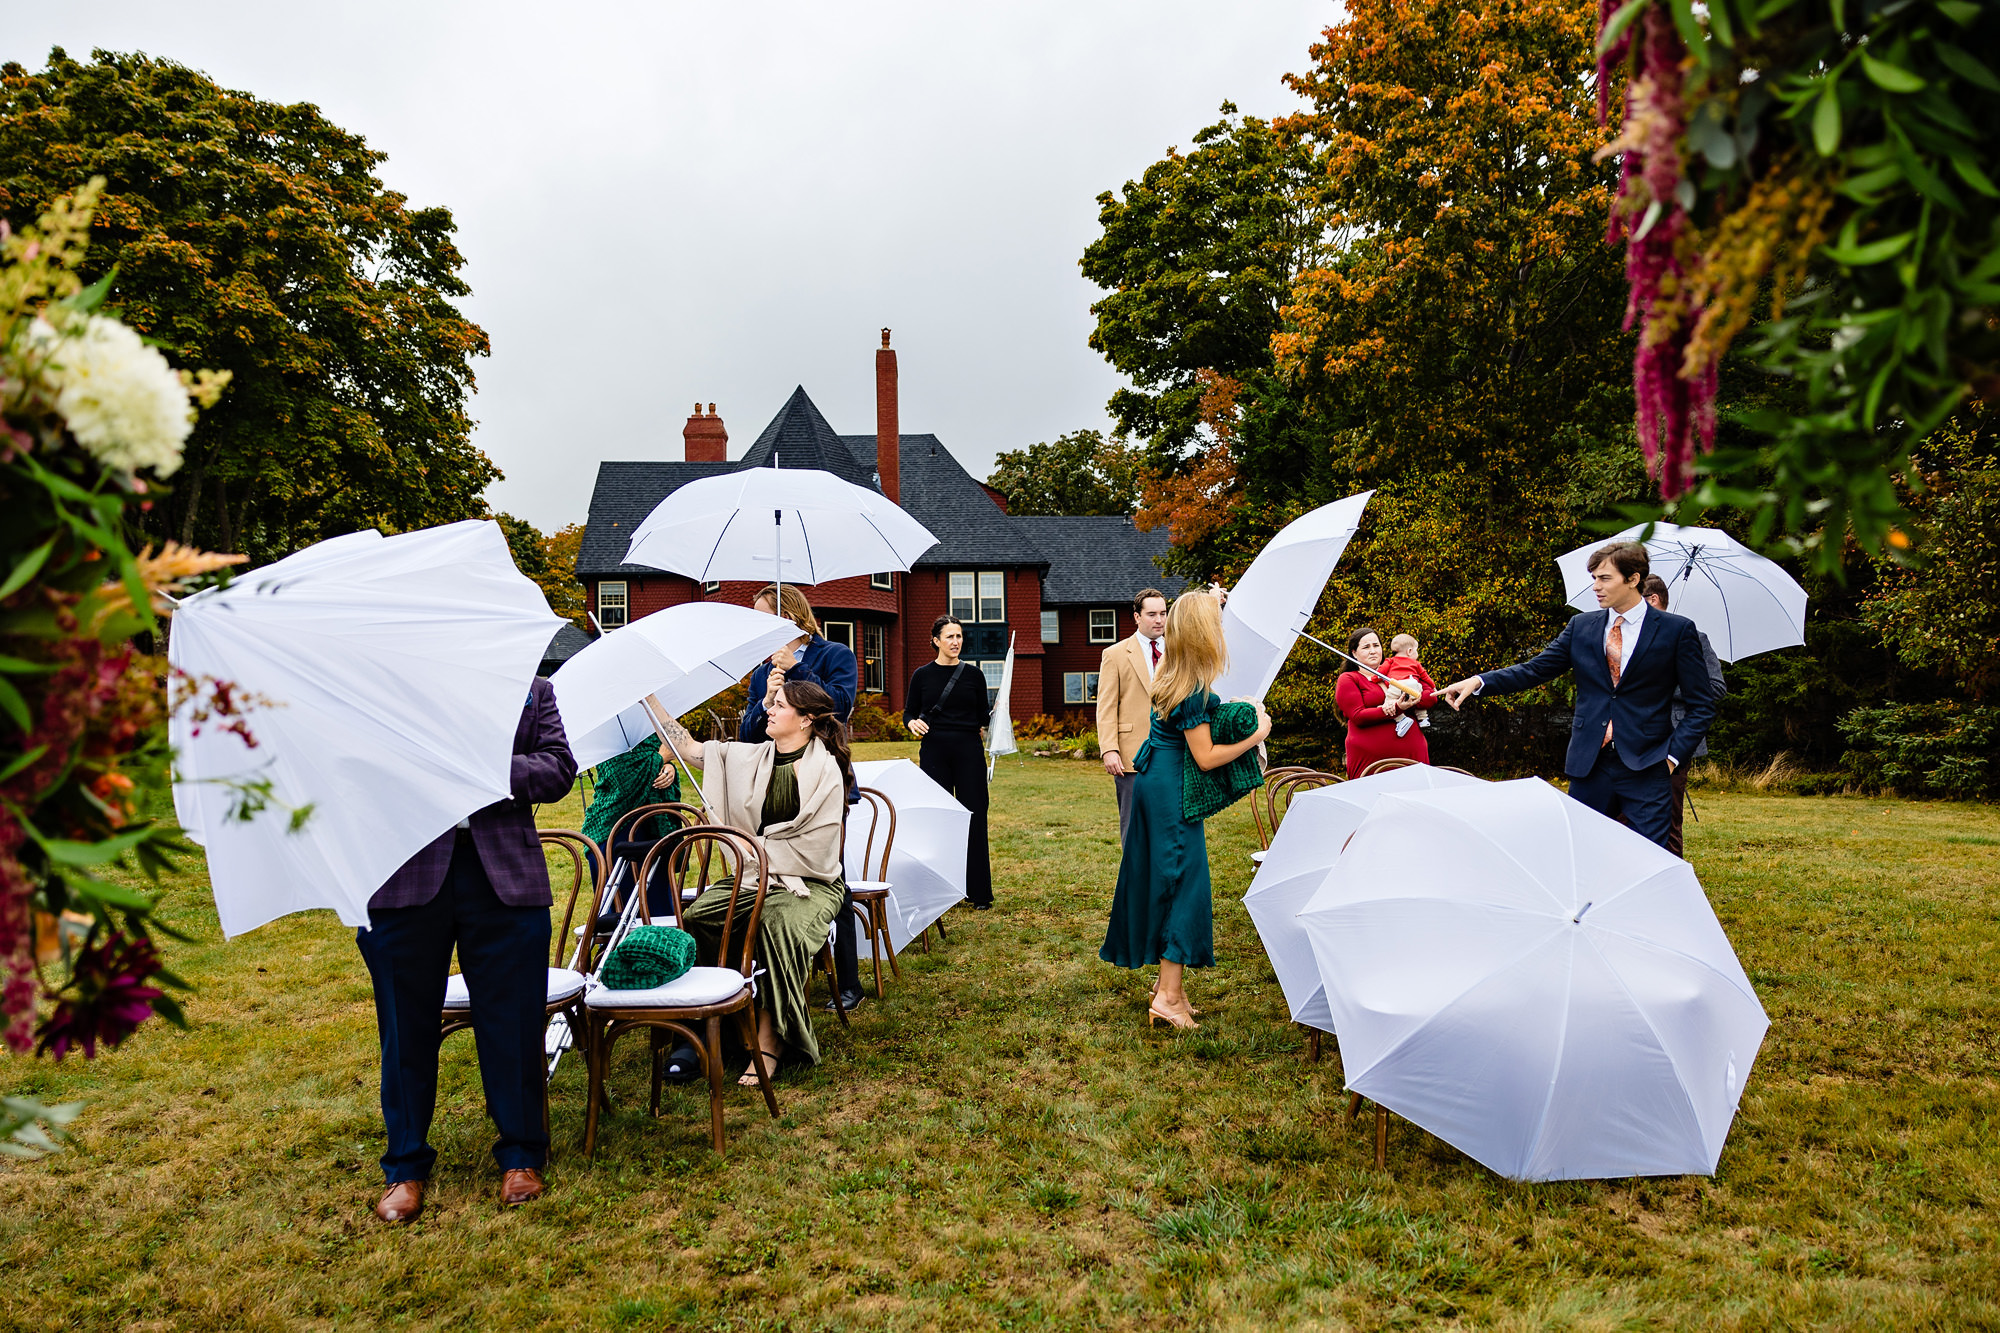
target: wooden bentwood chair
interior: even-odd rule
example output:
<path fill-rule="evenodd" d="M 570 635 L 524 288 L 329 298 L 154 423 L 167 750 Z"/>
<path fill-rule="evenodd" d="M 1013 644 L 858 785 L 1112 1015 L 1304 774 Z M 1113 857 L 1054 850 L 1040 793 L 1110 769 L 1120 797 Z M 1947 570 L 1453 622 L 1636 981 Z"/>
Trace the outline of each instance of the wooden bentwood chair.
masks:
<path fill-rule="evenodd" d="M 661 1038 L 671 1033 L 696 1048 L 710 1087 L 712 1145 L 718 1153 L 724 1152 L 724 1070 L 722 1066 L 721 1019 L 734 1016 L 771 1117 L 779 1115 L 769 1070 L 757 1039 L 754 1012 L 755 944 L 768 878 L 751 842 L 739 832 L 707 824 L 686 828 L 656 845 L 641 867 L 638 884 L 650 883 L 658 861 L 675 891 L 670 895 L 676 925 L 681 924 L 683 899 L 729 878 L 729 908 L 714 965 L 698 965 L 667 985 L 643 990 L 613 990 L 596 985 L 583 997 L 590 1084 L 584 1148 L 594 1157 L 600 1109 L 606 1104 L 605 1088 L 613 1049 L 619 1037 L 643 1029 Z M 651 1055 L 651 1114 L 659 1116 L 665 1048 L 661 1040 L 654 1040 Z M 644 893 L 635 906 L 646 923 L 652 923 Z"/>
<path fill-rule="evenodd" d="M 887 904 L 891 889 L 888 877 L 889 859 L 895 836 L 897 815 L 893 801 L 877 788 L 859 787 L 859 794 L 867 809 L 867 824 L 859 863 L 861 878 L 848 883 L 856 915 L 870 943 L 876 998 L 883 996 L 882 967 L 885 951 L 893 976 L 900 982 L 900 969 L 889 930 Z M 859 817 L 859 805 L 849 811 Z M 880 853 L 875 854 L 879 833 Z"/>
<path fill-rule="evenodd" d="M 1359 777 L 1366 777 L 1398 768 L 1415 765 L 1418 761 L 1405 757 L 1390 757 L 1375 761 L 1364 768 Z"/>

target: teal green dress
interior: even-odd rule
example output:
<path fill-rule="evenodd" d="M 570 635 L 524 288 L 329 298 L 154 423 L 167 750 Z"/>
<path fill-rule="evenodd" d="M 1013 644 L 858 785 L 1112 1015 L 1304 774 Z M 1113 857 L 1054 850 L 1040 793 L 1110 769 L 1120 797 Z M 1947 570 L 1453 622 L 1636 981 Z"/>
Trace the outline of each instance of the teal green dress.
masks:
<path fill-rule="evenodd" d="M 1203 823 L 1182 817 L 1182 767 L 1191 761 L 1184 733 L 1205 723 L 1220 700 L 1205 689 L 1184 700 L 1168 718 L 1153 717 L 1151 735 L 1135 757 L 1131 815 L 1101 959 L 1133 969 L 1163 960 L 1196 967 L 1213 966 L 1211 885 Z"/>

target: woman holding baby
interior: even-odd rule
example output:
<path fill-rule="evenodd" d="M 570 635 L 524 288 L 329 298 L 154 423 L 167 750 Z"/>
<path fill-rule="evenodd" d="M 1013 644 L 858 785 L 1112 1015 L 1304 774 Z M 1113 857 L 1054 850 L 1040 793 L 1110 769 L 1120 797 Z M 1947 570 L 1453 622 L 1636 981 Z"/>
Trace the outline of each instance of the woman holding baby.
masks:
<path fill-rule="evenodd" d="M 1374 628 L 1362 625 L 1350 634 L 1346 651 L 1362 668 L 1342 673 L 1336 683 L 1336 703 L 1348 726 L 1345 750 L 1347 775 L 1351 780 L 1382 759 L 1397 758 L 1429 763 L 1429 752 L 1424 730 L 1428 725 L 1428 708 L 1436 702 L 1435 686 L 1417 659 L 1418 642 L 1409 635 L 1397 635 L 1393 641 L 1394 655 L 1385 656 L 1381 635 Z"/>

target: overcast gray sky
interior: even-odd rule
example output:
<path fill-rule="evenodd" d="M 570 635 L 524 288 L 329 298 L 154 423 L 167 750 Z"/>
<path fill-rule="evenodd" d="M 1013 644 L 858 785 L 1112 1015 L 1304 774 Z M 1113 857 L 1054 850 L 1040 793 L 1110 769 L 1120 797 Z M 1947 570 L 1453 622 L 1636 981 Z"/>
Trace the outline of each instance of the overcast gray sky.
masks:
<path fill-rule="evenodd" d="M 1297 105 L 1279 81 L 1338 11 L 1329 0 L 1014 0 L 998 3 L 618 3 L 190 3 L 71 1 L 15 8 L 0 31 L 0 56 L 39 69 L 54 44 L 81 58 L 97 47 L 167 56 L 271 101 L 308 101 L 388 155 L 380 176 L 415 203 L 452 209 L 474 294 L 465 309 L 492 337 L 493 356 L 478 362 L 477 442 L 507 474 L 488 499 L 546 529 L 584 518 L 598 460 L 681 457 L 680 430 L 694 401 L 716 401 L 736 457 L 801 383 L 840 432 L 873 432 L 873 355 L 882 325 L 896 330 L 903 431 L 936 433 L 978 477 L 997 453 L 1106 421 L 1103 404 L 1119 380 L 1086 343 L 1094 293 L 1076 263 L 1096 231 L 1096 194 L 1119 186 L 1213 119 L 1223 98 L 1265 116 Z"/>

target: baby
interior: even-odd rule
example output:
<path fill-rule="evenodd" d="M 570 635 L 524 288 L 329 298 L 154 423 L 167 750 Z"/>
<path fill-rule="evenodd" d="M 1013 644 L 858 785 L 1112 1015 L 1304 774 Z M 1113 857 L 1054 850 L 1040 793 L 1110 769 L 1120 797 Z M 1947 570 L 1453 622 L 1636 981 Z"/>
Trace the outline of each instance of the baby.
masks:
<path fill-rule="evenodd" d="M 1398 634 L 1391 641 L 1391 655 L 1382 662 L 1380 671 L 1392 680 L 1404 681 L 1435 691 L 1437 687 L 1419 661 L 1419 641 L 1407 634 Z M 1395 726 L 1397 737 L 1405 736 L 1413 724 L 1426 729 L 1430 726 L 1428 709 L 1417 709 L 1398 717 Z"/>

